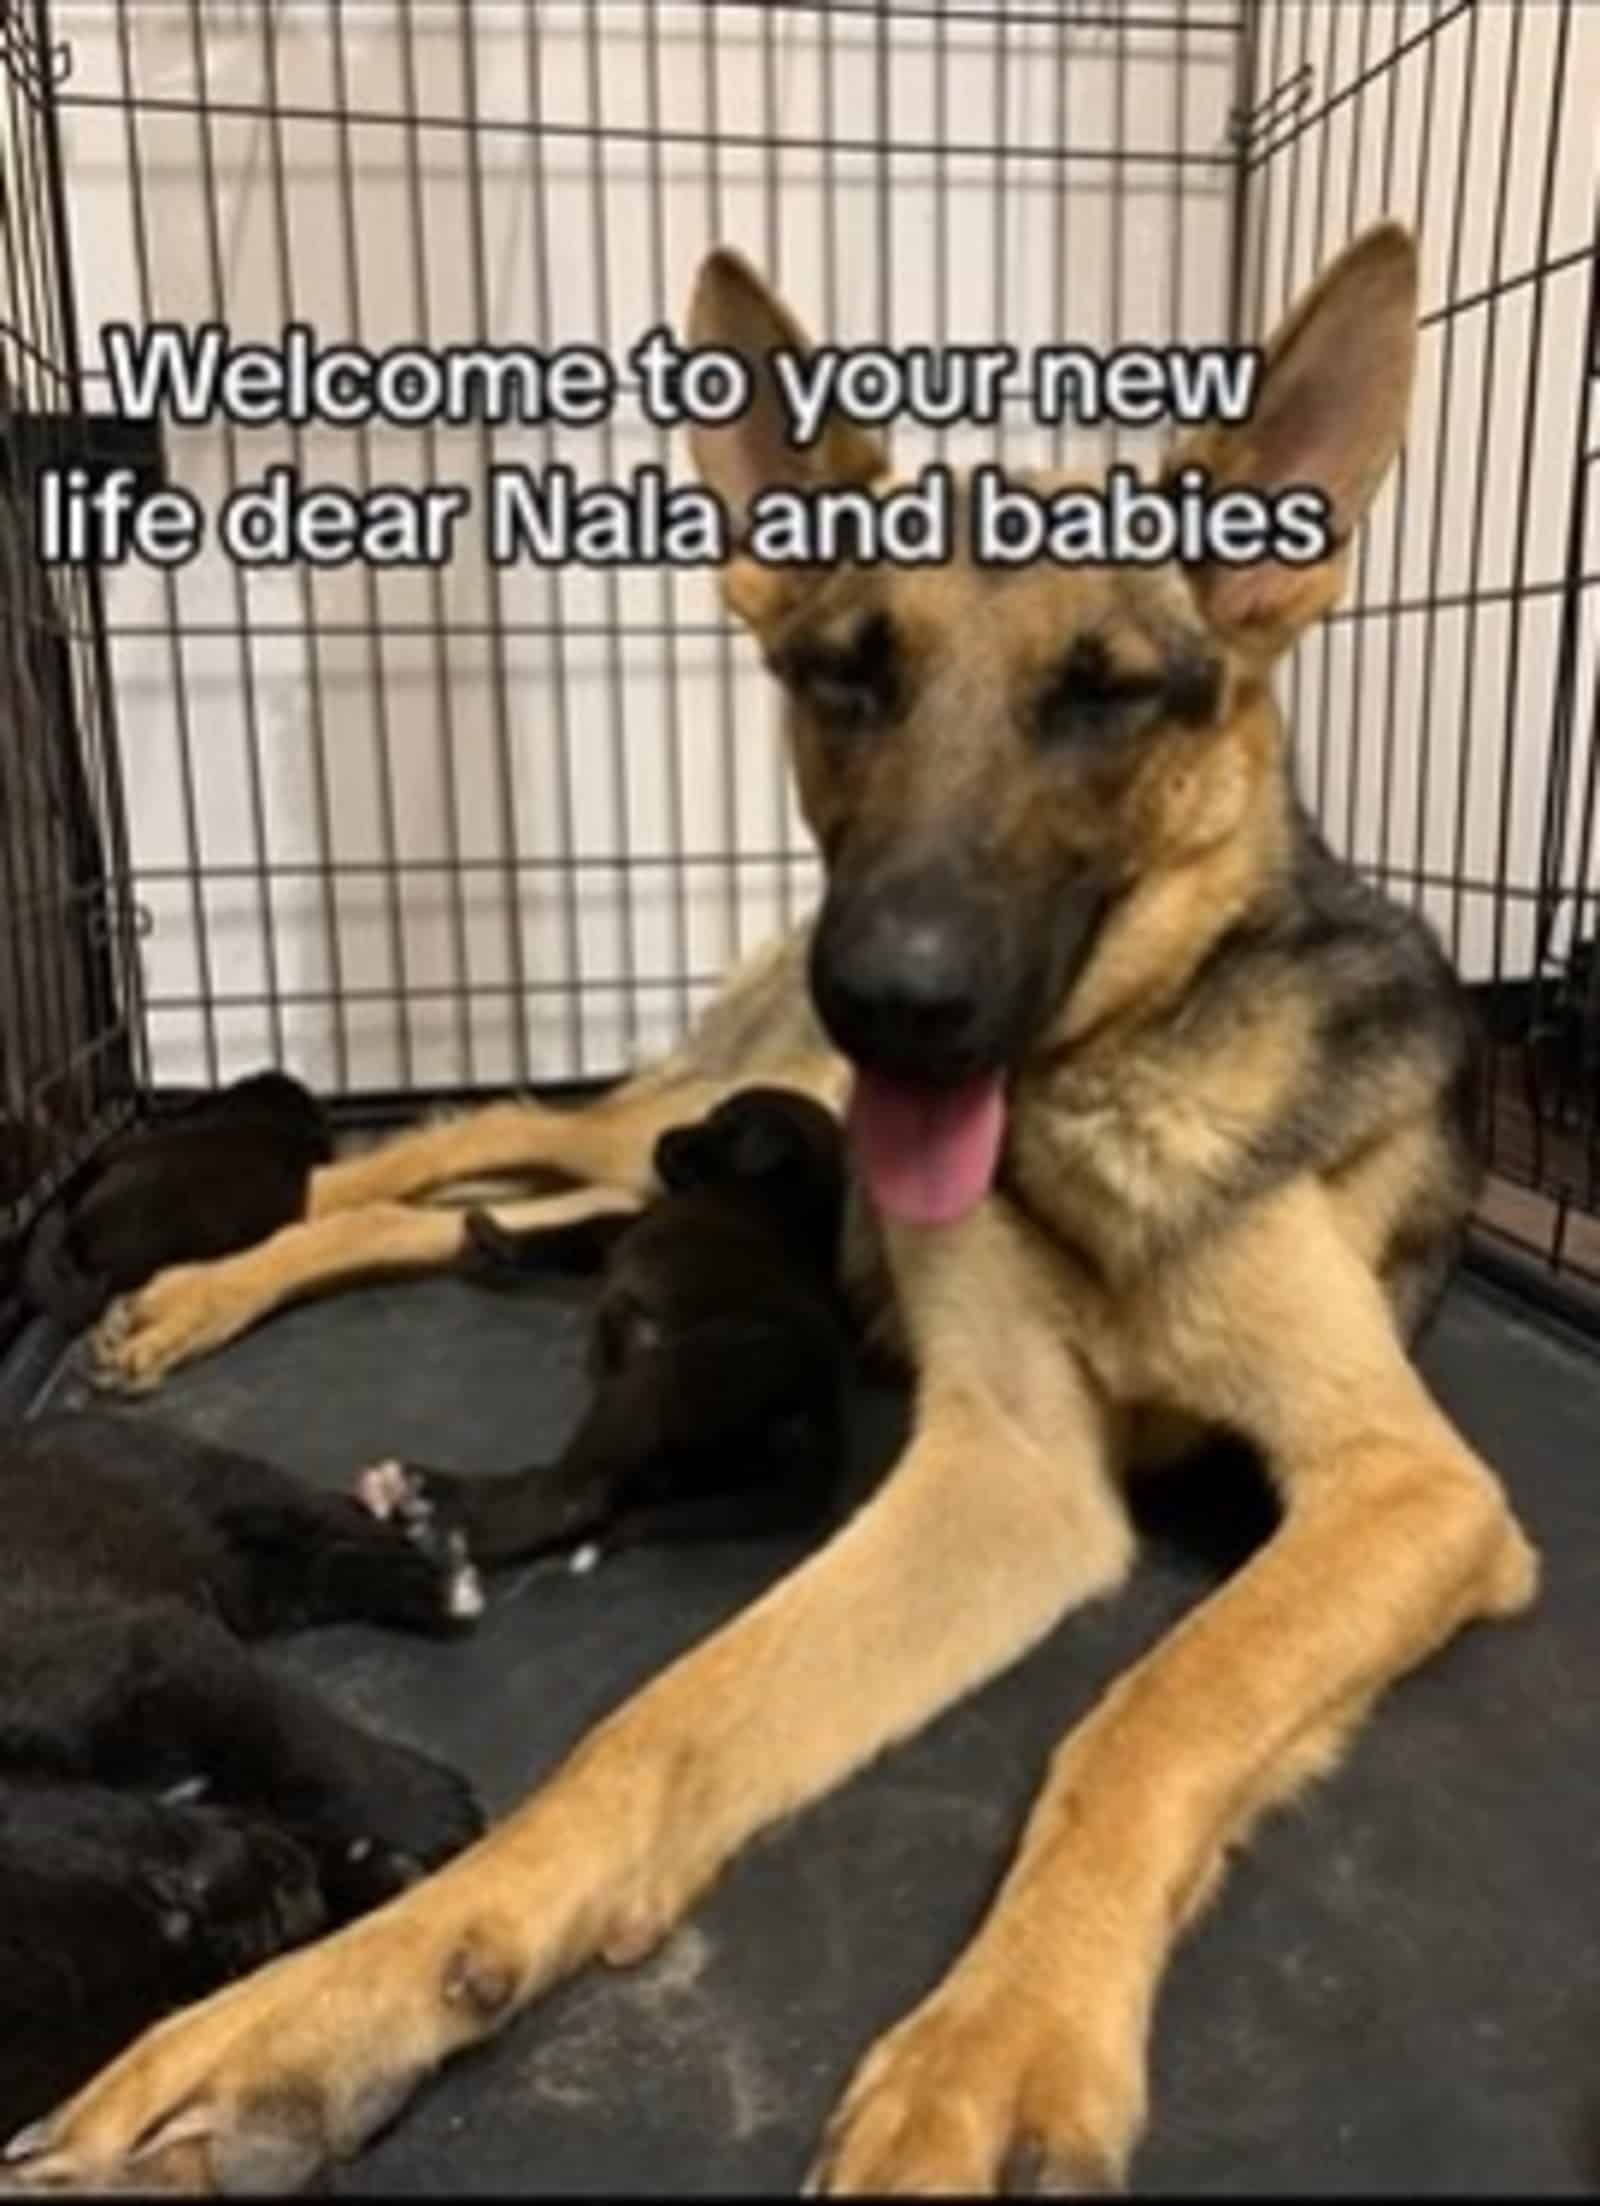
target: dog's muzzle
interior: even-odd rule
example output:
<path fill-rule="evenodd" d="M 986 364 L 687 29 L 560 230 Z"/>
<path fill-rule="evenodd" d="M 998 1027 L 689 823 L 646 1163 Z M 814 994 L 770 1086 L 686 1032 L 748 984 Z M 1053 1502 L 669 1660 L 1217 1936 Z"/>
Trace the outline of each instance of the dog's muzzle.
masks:
<path fill-rule="evenodd" d="M 909 1086 L 944 1089 L 1016 1064 L 1063 999 L 1091 951 L 1107 899 L 1102 886 L 1087 875 L 1035 916 L 1001 884 L 981 899 L 946 871 L 910 877 L 878 887 L 829 892 L 811 946 L 811 988 L 818 1015 L 837 1048 L 855 1064 Z"/>
<path fill-rule="evenodd" d="M 982 934 L 945 889 L 919 883 L 829 899 L 813 940 L 810 976 L 817 1012 L 834 1042 L 849 1059 L 892 1077 L 937 1087 L 967 1079 L 983 1062 L 992 1023 L 993 962 L 986 992 Z"/>

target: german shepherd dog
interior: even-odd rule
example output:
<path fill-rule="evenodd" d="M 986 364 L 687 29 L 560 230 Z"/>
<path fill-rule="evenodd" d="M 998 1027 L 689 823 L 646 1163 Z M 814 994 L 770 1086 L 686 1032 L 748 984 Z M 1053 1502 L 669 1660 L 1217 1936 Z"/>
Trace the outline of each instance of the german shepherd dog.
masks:
<path fill-rule="evenodd" d="M 1204 466 L 1214 486 L 1321 488 L 1335 539 L 1320 565 L 769 570 L 732 556 L 722 586 L 784 690 L 794 770 L 827 877 L 817 920 L 736 977 L 678 1056 L 583 1109 L 503 1105 L 320 1172 L 307 1221 L 234 1260 L 159 1277 L 101 1332 L 110 1372 L 142 1385 L 291 1296 L 358 1273 L 448 1259 L 462 1224 L 408 1200 L 466 1173 L 553 1167 L 584 1184 L 565 1204 L 638 1201 L 657 1133 L 745 1082 L 789 1083 L 848 1109 L 856 1188 L 846 1259 L 857 1293 L 882 1298 L 917 1377 L 911 1437 L 886 1482 L 821 1551 L 600 1725 L 517 1813 L 415 1892 L 158 2027 L 10 2153 L 28 2181 L 290 2184 L 358 2147 L 434 2069 L 586 1961 L 637 1959 L 677 1924 L 734 1853 L 1024 1654 L 1075 1605 L 1109 1595 L 1130 1567 L 1125 1467 L 1217 1427 L 1254 1444 L 1282 1502 L 1273 1537 L 1112 1687 L 1060 1746 L 989 1915 L 943 1981 L 856 2068 L 811 2180 L 844 2194 L 1118 2184 L 1145 2120 L 1146 2032 L 1166 1956 L 1261 1813 L 1331 1767 L 1382 1690 L 1475 1618 L 1511 1616 L 1533 1599 L 1538 1566 L 1496 1479 L 1451 1427 L 1413 1369 L 1408 1342 L 1450 1267 L 1474 1193 L 1471 1045 L 1459 991 L 1433 939 L 1334 860 L 1297 804 L 1269 670 L 1342 588 L 1350 540 L 1402 440 L 1416 351 L 1416 252 L 1388 223 L 1359 238 L 1297 305 L 1266 351 L 1251 419 L 1180 439 L 1171 462 Z M 690 334 L 742 350 L 762 394 L 741 421 L 696 433 L 697 466 L 737 517 L 764 484 L 887 483 L 877 439 L 841 420 L 803 453 L 786 439 L 769 353 L 805 339 L 750 269 L 724 250 L 701 269 Z"/>

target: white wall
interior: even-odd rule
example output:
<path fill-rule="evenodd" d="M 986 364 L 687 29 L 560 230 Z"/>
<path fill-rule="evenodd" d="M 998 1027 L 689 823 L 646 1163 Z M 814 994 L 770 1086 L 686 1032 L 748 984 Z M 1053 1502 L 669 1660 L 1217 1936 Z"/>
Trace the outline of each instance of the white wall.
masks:
<path fill-rule="evenodd" d="M 66 136 L 83 317 L 91 346 L 109 318 L 226 319 L 237 337 L 270 338 L 294 314 L 328 339 L 625 343 L 682 307 L 698 255 L 720 236 L 772 269 L 808 324 L 835 339 L 1063 341 L 1225 335 L 1234 0 L 1143 0 L 1116 34 L 1106 6 L 1011 7 L 1002 73 L 991 11 L 970 1 L 902 14 L 729 6 L 685 4 L 411 0 L 416 129 L 407 128 L 405 12 L 387 0 L 129 0 L 125 57 L 112 0 L 57 1 L 57 30 L 73 44 Z M 146 958 L 157 1077 L 207 1076 L 207 1022 L 175 1003 L 210 981 L 223 1076 L 275 1054 L 325 1086 L 450 1085 L 604 1072 L 670 1037 L 732 954 L 806 903 L 815 874 L 780 773 L 769 692 L 746 642 L 725 640 L 703 575 L 488 572 L 469 532 L 446 575 L 238 575 L 213 554 L 171 580 L 129 568 L 110 599 L 140 894 L 155 918 Z M 1470 685 L 1462 682 L 1460 616 L 1439 615 L 1425 675 L 1417 619 L 1398 624 L 1391 850 L 1411 857 L 1419 716 L 1426 705 L 1439 775 L 1424 816 L 1425 868 L 1452 860 L 1454 760 L 1471 725 L 1470 862 L 1492 862 L 1507 613 L 1478 614 Z M 1342 844 L 1353 757 L 1362 749 L 1353 844 L 1367 858 L 1382 846 L 1373 753 L 1386 709 L 1387 624 L 1343 625 L 1300 654 L 1299 707 L 1314 731 L 1328 696 L 1323 785 Z M 1430 572 L 1432 453 L 1450 449 L 1441 588 L 1462 588 L 1484 315 L 1461 315 L 1449 418 L 1429 395 L 1440 339 L 1431 334 L 1400 557 L 1405 596 Z M 1582 267 L 1547 284 L 1527 573 L 1553 575 L 1565 523 Z M 319 479 L 478 480 L 486 455 L 476 433 L 306 435 L 302 465 Z M 1508 577 L 1532 289 L 1500 308 L 1483 585 Z M 1528 872 L 1548 715 L 1551 599 L 1524 604 L 1512 866 Z M 1583 242 L 1592 191 L 1597 21 L 1580 7 L 1550 254 Z M 1331 119 L 1321 235 L 1330 247 L 1381 203 L 1380 109 L 1350 100 Z M 1318 152 L 1296 196 L 1286 152 L 1269 169 L 1260 304 L 1272 312 L 1312 265 Z M 626 406 L 607 433 L 497 433 L 493 459 L 568 458 L 584 476 L 612 476 L 661 453 L 662 439 Z M 1424 230 L 1431 300 L 1444 286 L 1462 25 L 1440 31 Z M 214 509 L 227 482 L 292 454 L 283 431 L 172 430 L 172 473 Z M 1262 69 L 1306 51 L 1335 87 L 1359 67 L 1357 9 L 1267 3 Z M 1479 9 L 1478 120 L 1462 266 L 1482 268 L 1508 10 Z M 1542 21 L 1527 30 L 1505 267 L 1522 270 L 1535 255 Z M 151 296 L 141 299 L 126 114 L 124 59 L 134 88 Z M 1362 587 L 1373 602 L 1395 594 L 1389 509 L 1377 522 Z M 1372 52 L 1425 26 L 1434 9 L 1373 9 Z M 1417 60 L 1387 78 L 1398 125 L 1416 134 Z M 1050 449 L 1049 434 L 1018 422 L 1000 442 L 1007 459 Z M 1411 211 L 1414 153 L 1399 151 L 1389 205 Z M 1461 945 L 1476 969 L 1487 951 L 1474 898 Z M 270 21 L 281 120 L 266 116 Z M 353 183 L 353 236 L 340 227 L 344 173 Z M 193 838 L 203 869 L 198 899 L 185 878 Z M 268 995 L 347 998 L 272 1008 Z M 454 128 L 474 101 L 489 130 Z M 872 151 L 886 110 L 892 155 Z M 485 632 L 502 623 L 503 669 Z"/>

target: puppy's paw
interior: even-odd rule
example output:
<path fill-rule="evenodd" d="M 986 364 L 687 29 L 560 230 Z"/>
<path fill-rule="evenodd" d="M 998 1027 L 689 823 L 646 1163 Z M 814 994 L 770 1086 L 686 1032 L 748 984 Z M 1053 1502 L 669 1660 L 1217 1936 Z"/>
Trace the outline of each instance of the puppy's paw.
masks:
<path fill-rule="evenodd" d="M 326 1925 L 327 1913 L 313 1856 L 282 1832 L 207 1808 L 179 1808 L 169 1813 L 170 1859 L 146 1864 L 141 1877 L 164 1940 L 177 1956 L 194 1963 L 197 1985 L 241 1974 L 271 1957 L 316 1935 Z"/>
<path fill-rule="evenodd" d="M 443 1475 L 414 1469 L 393 1457 L 366 1467 L 356 1475 L 354 1489 L 357 1500 L 376 1520 L 393 1526 L 438 1572 L 439 1592 L 446 1620 L 467 1624 L 482 1615 L 486 1602 L 482 1583 L 469 1551 L 467 1531 L 439 1490 Z"/>
<path fill-rule="evenodd" d="M 357 1496 L 372 1515 L 382 1521 L 395 1523 L 420 1538 L 436 1531 L 440 1524 L 463 1525 L 462 1493 L 464 1482 L 447 1473 L 408 1464 L 397 1458 L 389 1458 L 369 1466 L 357 1474 L 355 1488 Z"/>
<path fill-rule="evenodd" d="M 368 1736 L 367 1751 L 307 1813 L 296 1831 L 316 1853 L 324 1893 L 336 1918 L 346 1921 L 384 1902 L 468 1846 L 484 1829 L 484 1814 L 470 1786 L 457 1771 L 400 1743 Z"/>
<path fill-rule="evenodd" d="M 530 1268 L 519 1236 L 505 1229 L 486 1209 L 468 1209 L 463 1222 L 463 1244 L 458 1266 L 463 1275 L 480 1285 L 500 1290 L 525 1285 Z"/>
<path fill-rule="evenodd" d="M 397 1458 L 388 1458 L 367 1466 L 357 1473 L 354 1484 L 356 1496 L 372 1516 L 383 1522 L 399 1521 L 403 1524 L 415 1516 L 423 1505 L 419 1477 Z"/>
<path fill-rule="evenodd" d="M 386 1746 L 381 1796 L 374 1801 L 373 1831 L 382 1844 L 431 1871 L 482 1835 L 485 1825 L 484 1813 L 470 1785 L 455 1769 L 395 1743 Z"/>

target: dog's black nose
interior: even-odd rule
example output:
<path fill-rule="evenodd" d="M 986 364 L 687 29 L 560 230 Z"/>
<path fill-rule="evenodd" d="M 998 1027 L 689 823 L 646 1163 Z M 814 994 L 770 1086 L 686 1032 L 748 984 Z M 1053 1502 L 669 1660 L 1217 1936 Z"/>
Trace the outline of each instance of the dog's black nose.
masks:
<path fill-rule="evenodd" d="M 855 1062 L 916 1083 L 940 1084 L 967 1078 L 974 1069 L 986 995 L 981 949 L 963 913 L 950 909 L 946 898 L 889 896 L 865 898 L 824 912 L 812 949 L 812 986 L 818 1013 L 836 1045 Z"/>

